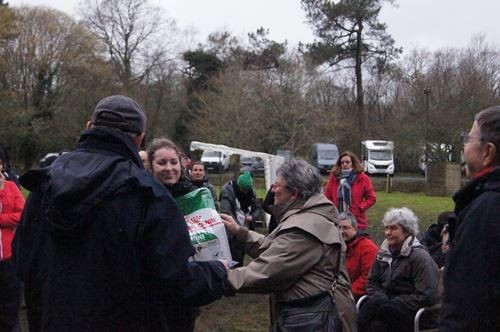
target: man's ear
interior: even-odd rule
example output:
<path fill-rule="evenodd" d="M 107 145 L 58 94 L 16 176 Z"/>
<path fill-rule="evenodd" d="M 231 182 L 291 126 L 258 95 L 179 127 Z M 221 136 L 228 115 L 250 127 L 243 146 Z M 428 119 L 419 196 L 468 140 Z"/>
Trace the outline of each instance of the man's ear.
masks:
<path fill-rule="evenodd" d="M 498 152 L 496 146 L 491 142 L 489 142 L 484 146 L 483 151 L 483 166 L 488 167 L 494 165 L 496 161 Z"/>
<path fill-rule="evenodd" d="M 88 121 L 86 125 L 86 130 L 92 129 L 91 128 L 92 126 L 92 122 L 90 121 Z"/>
<path fill-rule="evenodd" d="M 138 148 L 136 149 L 140 149 L 142 142 L 145 136 L 145 133 L 143 132 L 138 135 L 133 139 L 133 144 Z"/>

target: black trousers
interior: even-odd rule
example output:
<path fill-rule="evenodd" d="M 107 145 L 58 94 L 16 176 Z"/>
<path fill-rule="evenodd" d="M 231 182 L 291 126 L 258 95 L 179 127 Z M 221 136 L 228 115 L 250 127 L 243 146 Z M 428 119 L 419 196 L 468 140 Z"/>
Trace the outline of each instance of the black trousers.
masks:
<path fill-rule="evenodd" d="M 361 306 L 358 316 L 358 332 L 405 332 L 413 330 L 413 321 L 416 311 L 410 310 L 398 303 L 385 297 L 376 297 L 370 298 Z"/>
<path fill-rule="evenodd" d="M 19 311 L 21 303 L 21 282 L 16 275 L 10 259 L 6 260 L 0 262 L 0 331 L 19 331 Z"/>

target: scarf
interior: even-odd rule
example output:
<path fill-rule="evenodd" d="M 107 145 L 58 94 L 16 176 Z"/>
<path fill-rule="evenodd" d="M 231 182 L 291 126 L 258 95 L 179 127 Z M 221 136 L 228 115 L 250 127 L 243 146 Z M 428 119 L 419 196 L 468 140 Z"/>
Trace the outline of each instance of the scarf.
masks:
<path fill-rule="evenodd" d="M 197 189 L 197 187 L 193 185 L 189 179 L 183 175 L 182 175 L 177 183 L 171 184 L 164 184 L 165 188 L 171 193 L 174 198 L 177 198 Z"/>
<path fill-rule="evenodd" d="M 337 176 L 339 182 L 338 193 L 338 206 L 337 206 L 339 213 L 349 211 L 351 206 L 351 186 L 356 177 L 356 173 L 352 170 L 347 172 L 343 171 Z"/>
<path fill-rule="evenodd" d="M 246 214 L 252 212 L 251 209 L 253 201 L 253 191 L 251 190 L 244 192 L 239 188 L 236 181 L 233 181 L 233 187 L 236 197 L 237 200 L 239 201 L 241 210 Z"/>

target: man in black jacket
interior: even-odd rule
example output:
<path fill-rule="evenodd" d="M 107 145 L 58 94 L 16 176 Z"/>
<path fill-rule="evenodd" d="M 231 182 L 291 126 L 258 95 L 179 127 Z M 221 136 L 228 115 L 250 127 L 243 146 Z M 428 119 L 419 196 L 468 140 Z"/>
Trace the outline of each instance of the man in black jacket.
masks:
<path fill-rule="evenodd" d="M 441 313 L 440 331 L 500 331 L 500 139 L 500 105 L 482 111 L 477 114 L 470 132 L 463 134 L 464 144 L 464 157 L 467 164 L 467 172 L 471 180 L 454 195 L 456 219 L 449 222 L 451 245 L 449 260 L 444 277 L 444 287 L 445 295 Z"/>
<path fill-rule="evenodd" d="M 135 101 L 125 96 L 109 96 L 98 103 L 76 149 L 57 158 L 49 168 L 31 170 L 20 178 L 21 185 L 31 191 L 14 242 L 14 259 L 18 275 L 25 282 L 25 295 L 30 331 L 169 331 L 162 312 L 163 304 L 182 304 L 203 305 L 221 297 L 225 290 L 227 272 L 223 262 L 188 263 L 188 258 L 194 254 L 184 219 L 174 200 L 164 187 L 144 170 L 137 150 L 144 137 L 147 116 Z"/>

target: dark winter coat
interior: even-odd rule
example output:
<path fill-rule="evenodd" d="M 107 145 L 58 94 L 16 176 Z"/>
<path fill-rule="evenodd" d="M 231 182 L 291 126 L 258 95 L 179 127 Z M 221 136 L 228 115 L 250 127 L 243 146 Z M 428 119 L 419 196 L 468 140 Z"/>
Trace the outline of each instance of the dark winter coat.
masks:
<path fill-rule="evenodd" d="M 189 238 L 185 221 L 168 191 L 144 170 L 135 147 L 125 134 L 111 129 L 95 128 L 83 133 L 77 150 L 60 156 L 49 168 L 33 170 L 21 177 L 21 184 L 31 191 L 14 242 L 13 259 L 16 265 L 18 275 L 24 282 L 29 325 L 31 331 L 168 331 L 161 308 L 163 303 L 184 303 L 202 305 L 221 297 L 225 289 L 226 270 L 220 262 L 188 263 L 188 258 L 195 252 Z"/>
<path fill-rule="evenodd" d="M 222 187 L 220 195 L 220 212 L 231 215 L 239 224 L 237 215 L 238 207 L 243 208 L 243 204 L 248 202 L 247 211 L 245 211 L 252 216 L 253 224 L 245 225 L 251 229 L 254 229 L 254 224 L 260 217 L 262 213 L 262 209 L 256 197 L 255 191 L 253 190 L 247 194 L 244 203 L 239 201 L 237 196 L 236 181 L 229 181 Z M 234 236 L 228 233 L 228 238 L 232 259 L 238 263 L 238 266 L 243 266 L 244 254 L 244 250 L 241 244 L 234 240 Z"/>
<path fill-rule="evenodd" d="M 449 223 L 450 230 L 451 246 L 448 265 L 445 271 L 444 280 L 445 297 L 441 311 L 441 320 L 440 331 L 500 331 L 500 167 L 487 174 L 472 180 L 455 194 L 454 199 L 456 204 L 455 211 L 457 219 Z"/>
<path fill-rule="evenodd" d="M 237 195 L 235 191 L 235 181 L 230 181 L 224 185 L 221 190 L 220 196 L 221 212 L 223 213 L 230 214 L 236 221 L 237 219 L 236 213 L 237 209 Z M 249 199 L 251 202 L 249 209 L 254 222 L 260 219 L 262 213 L 262 209 L 256 197 L 256 193 L 253 189 L 249 195 L 251 196 Z"/>
<path fill-rule="evenodd" d="M 383 242 L 368 277 L 367 287 L 366 285 L 367 292 L 370 297 L 382 296 L 390 299 L 399 305 L 411 311 L 415 312 L 421 307 L 429 306 L 438 302 L 438 269 L 436 264 L 425 249 L 414 236 L 409 236 L 405 241 L 399 255 L 395 256 L 391 255 L 387 241 Z"/>

